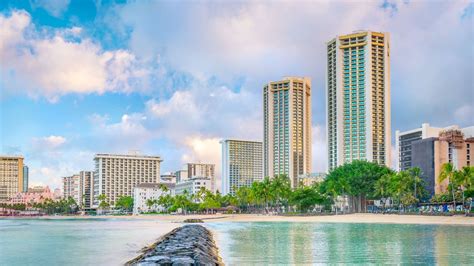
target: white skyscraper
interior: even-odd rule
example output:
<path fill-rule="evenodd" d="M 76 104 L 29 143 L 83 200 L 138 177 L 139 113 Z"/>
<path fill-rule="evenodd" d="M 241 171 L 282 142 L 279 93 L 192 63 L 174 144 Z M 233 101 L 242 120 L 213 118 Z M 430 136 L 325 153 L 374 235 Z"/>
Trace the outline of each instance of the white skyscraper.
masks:
<path fill-rule="evenodd" d="M 346 35 L 338 36 L 327 43 L 327 71 L 326 75 L 327 105 L 328 166 L 329 170 L 352 160 L 367 160 L 390 166 L 391 138 L 390 84 L 390 49 L 389 34 L 369 31 L 362 31 Z"/>
<path fill-rule="evenodd" d="M 261 181 L 263 178 L 263 146 L 262 142 L 255 141 L 235 140 L 226 139 L 221 141 L 222 149 L 222 195 L 230 194 L 235 195 L 235 192 L 241 187 L 247 186 L 248 188 L 255 181 Z"/>
<path fill-rule="evenodd" d="M 271 82 L 263 87 L 263 95 L 264 131 L 264 175 L 271 177 L 282 174 L 287 175 L 290 179 L 293 188 L 298 184 L 297 177 L 311 172 L 311 82 L 309 78 L 305 77 L 285 77 L 282 81 Z"/>

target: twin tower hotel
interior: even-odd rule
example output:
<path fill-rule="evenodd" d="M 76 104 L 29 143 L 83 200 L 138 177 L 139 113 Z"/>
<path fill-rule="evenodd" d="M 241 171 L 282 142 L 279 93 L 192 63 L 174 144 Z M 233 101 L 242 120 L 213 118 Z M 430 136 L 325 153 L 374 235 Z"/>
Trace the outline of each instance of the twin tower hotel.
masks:
<path fill-rule="evenodd" d="M 390 57 L 389 34 L 369 31 L 361 31 L 346 35 L 338 36 L 327 43 L 326 101 L 327 109 L 327 133 L 328 171 L 353 160 L 367 160 L 390 166 L 391 136 L 390 89 Z M 222 181 L 224 192 L 234 193 L 232 186 L 236 188 L 246 185 L 265 176 L 285 174 L 289 177 L 293 187 L 297 186 L 300 177 L 310 174 L 312 170 L 311 139 L 311 80 L 306 77 L 286 77 L 281 80 L 268 83 L 263 88 L 263 158 L 256 153 L 261 143 L 238 140 L 223 140 Z M 263 176 L 257 171 L 263 163 Z"/>

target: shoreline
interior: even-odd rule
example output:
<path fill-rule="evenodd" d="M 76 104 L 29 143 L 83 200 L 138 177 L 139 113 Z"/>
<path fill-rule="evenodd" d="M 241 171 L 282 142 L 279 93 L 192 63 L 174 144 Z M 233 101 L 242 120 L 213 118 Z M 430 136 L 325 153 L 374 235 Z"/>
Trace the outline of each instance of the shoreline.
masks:
<path fill-rule="evenodd" d="M 359 213 L 355 214 L 332 215 L 322 216 L 284 216 L 256 214 L 211 214 L 207 215 L 203 214 L 177 215 L 149 215 L 127 216 L 112 216 L 108 215 L 104 216 L 51 216 L 29 217 L 0 217 L 0 220 L 5 219 L 26 219 L 49 220 L 76 219 L 131 219 L 154 220 L 164 222 L 181 223 L 186 219 L 202 219 L 206 223 L 229 222 L 302 222 L 325 223 L 370 223 L 393 224 L 406 224 L 449 225 L 459 225 L 474 226 L 474 217 L 468 217 L 459 215 L 449 216 L 435 216 L 413 215 L 383 214 L 378 214 Z"/>

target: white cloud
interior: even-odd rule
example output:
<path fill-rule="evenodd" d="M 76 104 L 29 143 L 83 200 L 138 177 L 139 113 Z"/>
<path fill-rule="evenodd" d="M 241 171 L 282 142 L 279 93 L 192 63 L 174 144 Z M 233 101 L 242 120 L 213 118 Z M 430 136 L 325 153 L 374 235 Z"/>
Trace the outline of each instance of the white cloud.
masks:
<path fill-rule="evenodd" d="M 325 126 L 319 125 L 312 125 L 312 166 L 313 172 L 327 172 L 327 148 L 326 135 Z"/>
<path fill-rule="evenodd" d="M 70 3 L 70 0 L 31 0 L 30 2 L 33 8 L 35 8 L 39 7 L 44 9 L 50 14 L 56 17 L 60 17 L 67 9 Z"/>
<path fill-rule="evenodd" d="M 40 149 L 43 150 L 55 150 L 62 146 L 66 142 L 66 138 L 62 136 L 58 136 L 50 135 L 52 136 L 37 138 L 33 138 L 32 143 L 34 148 Z"/>

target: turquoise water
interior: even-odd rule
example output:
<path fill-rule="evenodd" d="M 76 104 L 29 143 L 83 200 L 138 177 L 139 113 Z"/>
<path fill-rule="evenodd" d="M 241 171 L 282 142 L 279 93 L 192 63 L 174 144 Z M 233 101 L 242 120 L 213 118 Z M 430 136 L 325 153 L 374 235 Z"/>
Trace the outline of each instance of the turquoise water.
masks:
<path fill-rule="evenodd" d="M 474 264 L 474 226 L 366 224 L 262 222 L 248 223 L 215 222 L 206 224 L 214 233 L 226 265 L 301 264 L 418 264 L 460 265 Z M 0 219 L 0 265 L 120 265 L 129 259 L 133 258 L 142 247 L 180 224 L 143 219 L 114 219 L 20 220 Z"/>

